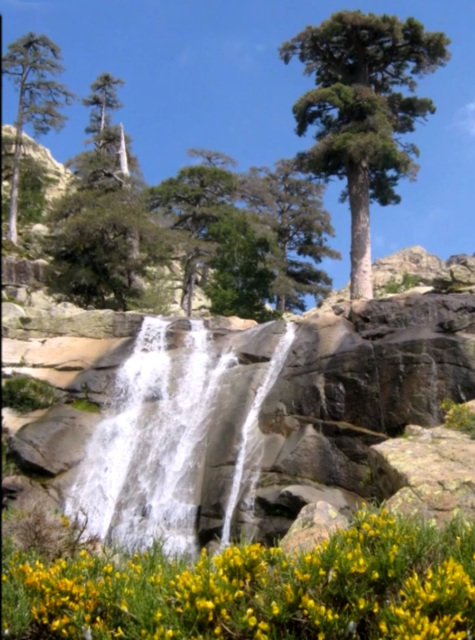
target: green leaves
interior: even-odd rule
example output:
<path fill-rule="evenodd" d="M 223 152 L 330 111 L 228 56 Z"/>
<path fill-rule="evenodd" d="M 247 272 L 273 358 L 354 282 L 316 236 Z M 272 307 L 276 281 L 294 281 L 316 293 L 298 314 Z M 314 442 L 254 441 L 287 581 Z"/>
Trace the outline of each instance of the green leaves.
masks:
<path fill-rule="evenodd" d="M 267 168 L 252 168 L 247 176 L 243 176 L 243 185 L 244 199 L 249 208 L 259 213 L 259 220 L 271 240 L 272 252 L 268 260 L 276 276 L 272 286 L 272 292 L 277 296 L 277 308 L 281 311 L 296 309 L 305 310 L 304 295 L 312 294 L 317 302 L 330 290 L 331 280 L 325 273 L 315 267 L 324 257 L 339 258 L 339 254 L 328 247 L 326 238 L 334 235 L 328 212 L 323 209 L 321 185 L 316 184 L 300 173 L 297 163 L 292 160 L 280 160 L 275 164 L 274 171 Z"/>
<path fill-rule="evenodd" d="M 275 318 L 277 314 L 265 307 L 265 300 L 272 300 L 271 286 L 275 276 L 273 272 L 266 266 L 269 243 L 266 238 L 257 236 L 250 223 L 249 216 L 242 212 L 236 211 L 220 218 L 210 226 L 209 235 L 217 244 L 216 252 L 209 264 L 213 270 L 210 283 L 205 287 L 205 291 L 212 301 L 211 311 L 224 316 L 237 315 L 244 318 L 251 318 L 261 322 Z"/>

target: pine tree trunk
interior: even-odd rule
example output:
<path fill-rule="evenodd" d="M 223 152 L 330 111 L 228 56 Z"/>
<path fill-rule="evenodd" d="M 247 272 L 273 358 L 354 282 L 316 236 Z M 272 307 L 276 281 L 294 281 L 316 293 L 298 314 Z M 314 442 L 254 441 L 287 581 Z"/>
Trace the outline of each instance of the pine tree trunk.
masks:
<path fill-rule="evenodd" d="M 129 259 L 133 262 L 139 256 L 140 250 L 140 236 L 137 231 L 129 230 L 126 235 Z M 132 293 L 139 294 L 144 290 L 144 283 L 142 279 L 133 269 L 129 269 L 128 276 L 129 286 Z"/>
<path fill-rule="evenodd" d="M 276 306 L 276 310 L 283 313 L 286 309 L 286 296 L 284 295 L 279 295 L 281 296 L 277 296 Z"/>
<path fill-rule="evenodd" d="M 351 260 L 350 299 L 373 299 L 371 260 L 370 226 L 369 211 L 369 177 L 367 161 L 362 161 L 357 164 L 351 163 L 348 167 L 347 173 L 349 198 L 351 214 L 351 249 L 350 254 Z"/>
<path fill-rule="evenodd" d="M 196 255 L 194 251 L 190 254 L 188 254 L 185 264 L 183 283 L 183 291 L 181 301 L 181 307 L 186 313 L 187 317 L 191 317 L 192 313 L 192 306 L 193 302 L 194 288 L 197 272 Z"/>
<path fill-rule="evenodd" d="M 13 165 L 10 206 L 9 213 L 9 223 L 8 238 L 14 245 L 18 244 L 17 222 L 18 216 L 18 207 L 19 189 L 20 171 L 22 132 L 21 122 L 18 122 L 16 126 L 16 131 L 14 152 Z"/>

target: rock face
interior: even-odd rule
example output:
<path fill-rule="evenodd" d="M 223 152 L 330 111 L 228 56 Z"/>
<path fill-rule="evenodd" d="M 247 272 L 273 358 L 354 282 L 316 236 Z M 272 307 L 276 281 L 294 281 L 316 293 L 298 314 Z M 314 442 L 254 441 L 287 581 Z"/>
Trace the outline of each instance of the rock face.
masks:
<path fill-rule="evenodd" d="M 380 499 L 385 499 L 387 508 L 405 514 L 416 514 L 441 523 L 457 514 L 461 514 L 471 521 L 475 521 L 475 442 L 467 434 L 442 427 L 430 429 L 410 425 L 406 429 L 404 438 L 387 441 L 372 447 L 369 458 L 370 466 Z"/>
<path fill-rule="evenodd" d="M 398 282 L 402 282 L 403 274 L 406 273 L 411 276 L 415 276 L 419 278 L 420 284 L 431 285 L 434 279 L 445 267 L 445 263 L 435 255 L 428 253 L 423 247 L 417 246 L 413 246 L 399 251 L 382 258 L 376 259 L 373 265 L 373 284 L 376 292 L 383 290 L 384 286 L 391 280 Z"/>
<path fill-rule="evenodd" d="M 324 540 L 329 538 L 332 532 L 339 528 L 345 528 L 349 525 L 349 520 L 330 504 L 324 501 L 319 501 L 314 503 L 308 504 L 302 509 L 297 519 L 292 525 L 290 529 L 281 541 L 281 545 L 286 553 L 299 552 L 308 552 Z"/>
<path fill-rule="evenodd" d="M 16 286 L 36 284 L 44 281 L 44 269 L 46 264 L 46 260 L 29 260 L 15 256 L 6 256 L 2 258 L 2 286 Z"/>
<path fill-rule="evenodd" d="M 49 204 L 55 199 L 65 194 L 70 186 L 72 174 L 65 166 L 54 159 L 49 149 L 40 144 L 23 132 L 22 139 L 22 155 L 31 157 L 42 165 L 46 169 L 46 173 L 49 180 L 46 186 L 46 199 Z M 16 133 L 16 128 L 11 125 L 4 124 L 2 127 L 2 137 L 5 139 L 10 139 L 14 140 Z M 7 181 L 6 183 L 2 183 L 2 187 L 8 191 L 10 190 L 10 186 Z"/>
<path fill-rule="evenodd" d="M 442 422 L 441 401 L 446 397 L 458 402 L 475 398 L 475 296 L 470 294 L 404 295 L 386 299 L 335 305 L 334 311 L 319 311 L 300 321 L 287 360 L 260 410 L 259 423 L 262 454 L 254 498 L 255 508 L 252 517 L 244 501 L 239 501 L 232 528 L 233 537 L 245 534 L 270 543 L 280 539 L 288 530 L 303 507 L 316 504 L 307 520 L 338 514 L 330 522 L 346 518 L 363 499 L 376 495 L 386 497 L 405 486 L 391 485 L 384 494 L 377 469 L 373 451 L 390 451 L 393 441 L 387 438 L 401 433 L 408 423 L 431 427 Z M 103 405 L 110 400 L 116 369 L 128 356 L 143 319 L 143 314 L 90 311 L 69 316 L 7 317 L 4 327 L 4 374 L 22 374 L 47 380 L 70 398 L 87 396 Z M 201 544 L 208 544 L 220 531 L 241 441 L 241 425 L 265 376 L 276 345 L 286 327 L 282 320 L 255 327 L 236 319 L 211 318 L 206 322 L 219 352 L 233 348 L 237 363 L 225 372 L 212 411 L 201 488 L 201 506 L 198 527 Z M 68 405 L 61 405 L 22 425 L 9 428 L 12 448 L 21 465 L 51 477 L 44 482 L 64 496 L 74 478 L 75 470 L 98 418 L 82 417 Z M 189 321 L 182 318 L 171 323 L 167 335 L 167 346 L 176 357 L 183 357 L 184 333 L 189 329 Z M 447 481 L 447 487 L 458 491 L 451 479 Z M 325 526 L 321 525 L 319 536 L 324 534 Z M 459 491 L 470 486 L 471 479 Z M 385 475 L 392 477 L 388 466 Z"/>
<path fill-rule="evenodd" d="M 372 266 L 373 285 L 375 298 L 387 297 L 395 289 L 401 293 L 410 286 L 420 293 L 431 292 L 456 292 L 465 291 L 469 293 L 475 293 L 475 253 L 471 256 L 464 254 L 451 256 L 445 261 L 430 253 L 420 246 L 412 246 L 398 251 L 383 258 L 376 259 Z M 336 304 L 349 300 L 349 282 L 344 288 L 333 292 L 323 301 L 322 309 L 329 310 Z M 316 310 L 309 310 L 303 317 L 314 315 Z M 409 280 L 419 284 L 407 284 L 405 280 L 409 275 Z"/>
<path fill-rule="evenodd" d="M 366 302 L 358 301 L 344 308 L 337 307 L 338 316 L 323 312 L 314 314 L 302 323 L 288 362 L 266 403 L 263 411 L 271 413 L 277 402 L 284 404 L 289 415 L 310 416 L 324 420 L 341 421 L 390 435 L 399 434 L 404 426 L 411 423 L 432 427 L 441 422 L 440 402 L 446 397 L 465 402 L 475 396 L 475 295 L 428 294 L 396 297 Z"/>

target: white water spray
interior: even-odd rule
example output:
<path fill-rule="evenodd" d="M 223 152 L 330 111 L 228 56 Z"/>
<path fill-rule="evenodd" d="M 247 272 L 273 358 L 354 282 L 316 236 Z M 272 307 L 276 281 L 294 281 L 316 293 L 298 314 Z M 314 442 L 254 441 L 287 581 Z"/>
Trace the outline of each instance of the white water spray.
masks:
<path fill-rule="evenodd" d="M 74 485 L 65 506 L 66 514 L 84 513 L 87 520 L 87 533 L 104 539 L 108 537 L 130 548 L 146 547 L 157 539 L 163 540 L 164 552 L 169 555 L 194 553 L 197 510 L 200 498 L 199 492 L 208 426 L 208 419 L 221 376 L 235 358 L 231 353 L 223 354 L 218 361 L 208 334 L 201 321 L 191 321 L 191 331 L 186 333 L 184 349 L 175 351 L 172 358 L 166 347 L 167 322 L 158 318 L 145 318 L 132 355 L 118 371 L 116 387 L 117 411 L 98 425 L 91 439 Z"/>
<path fill-rule="evenodd" d="M 259 473 L 263 450 L 263 437 L 258 426 L 258 418 L 261 407 L 268 393 L 274 384 L 283 366 L 293 341 L 295 333 L 295 326 L 289 322 L 277 345 L 272 358 L 269 363 L 265 378 L 257 392 L 241 431 L 241 440 L 238 457 L 236 461 L 231 489 L 226 508 L 220 546 L 227 546 L 230 541 L 232 520 L 237 506 L 243 494 L 247 494 L 248 507 L 252 507 L 253 503 L 255 488 Z"/>

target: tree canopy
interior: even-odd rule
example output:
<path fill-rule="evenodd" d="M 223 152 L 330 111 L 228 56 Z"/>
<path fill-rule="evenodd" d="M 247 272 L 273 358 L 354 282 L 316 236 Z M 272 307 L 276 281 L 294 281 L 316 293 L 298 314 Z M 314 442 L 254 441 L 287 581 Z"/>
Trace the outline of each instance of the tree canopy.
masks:
<path fill-rule="evenodd" d="M 114 77 L 110 73 L 104 72 L 91 85 L 91 94 L 82 101 L 83 105 L 90 108 L 89 125 L 85 128 L 85 132 L 93 135 L 85 141 L 94 147 L 75 156 L 67 162 L 68 167 L 72 170 L 75 176 L 78 189 L 91 189 L 101 191 L 113 191 L 129 185 L 132 181 L 141 182 L 141 178 L 138 161 L 131 151 L 132 142 L 130 136 L 124 134 L 122 126 L 112 123 L 112 113 L 122 107 L 117 95 L 117 88 L 125 84 L 122 79 Z M 121 152 L 125 155 L 125 170 L 123 160 L 121 163 Z"/>
<path fill-rule="evenodd" d="M 267 256 L 270 249 L 267 237 L 257 235 L 250 220 L 250 215 L 243 211 L 236 210 L 227 214 L 211 224 L 209 230 L 209 236 L 216 244 L 216 250 L 209 263 L 212 270 L 209 283 L 204 288 L 212 303 L 211 312 L 226 316 L 235 315 L 256 320 L 260 322 L 275 318 L 278 314 L 267 307 L 266 302 L 273 302 L 272 285 L 275 275 L 268 266 Z"/>
<path fill-rule="evenodd" d="M 323 187 L 317 184 L 298 170 L 295 160 L 281 160 L 276 162 L 274 170 L 267 168 L 253 168 L 243 177 L 242 184 L 243 196 L 250 209 L 258 213 L 262 224 L 268 228 L 276 248 L 269 262 L 274 270 L 275 276 L 272 286 L 272 290 L 276 297 L 277 308 L 280 312 L 305 309 L 305 295 L 312 295 L 317 303 L 330 291 L 331 280 L 326 273 L 316 267 L 325 257 L 340 258 L 339 253 L 331 249 L 327 244 L 327 238 L 335 236 L 329 214 L 323 207 L 322 197 Z"/>
<path fill-rule="evenodd" d="M 176 257 L 180 259 L 183 270 L 183 291 L 181 303 L 183 309 L 190 315 L 194 285 L 197 279 L 199 268 L 206 275 L 210 260 L 214 253 L 214 247 L 209 233 L 210 225 L 235 209 L 233 202 L 237 193 L 238 183 L 237 177 L 225 167 L 235 162 L 226 155 L 211 151 L 191 149 L 188 155 L 201 159 L 200 164 L 190 165 L 180 170 L 176 177 L 167 179 L 149 190 L 151 209 L 164 218 L 173 230 L 182 232 L 176 235 Z M 205 275 L 203 284 L 207 284 Z"/>
<path fill-rule="evenodd" d="M 280 47 L 280 56 L 286 64 L 295 56 L 304 64 L 304 73 L 313 77 L 316 86 L 298 99 L 293 108 L 298 136 L 304 135 L 311 126 L 316 125 L 316 145 L 299 156 L 300 167 L 324 180 L 334 176 L 347 179 L 347 186 L 342 195 L 349 198 L 352 221 L 351 272 L 351 298 L 372 298 L 369 208 L 371 199 L 382 205 L 400 202 L 395 188 L 400 177 L 414 177 L 417 170 L 412 158 L 420 153 L 415 145 L 400 137 L 415 130 L 415 123 L 435 112 L 435 106 L 429 98 L 420 98 L 413 94 L 417 86 L 416 78 L 433 72 L 449 60 L 448 39 L 442 32 L 426 32 L 422 24 L 413 18 L 402 20 L 396 16 L 364 14 L 360 11 L 338 11 L 319 26 L 310 26 Z"/>

